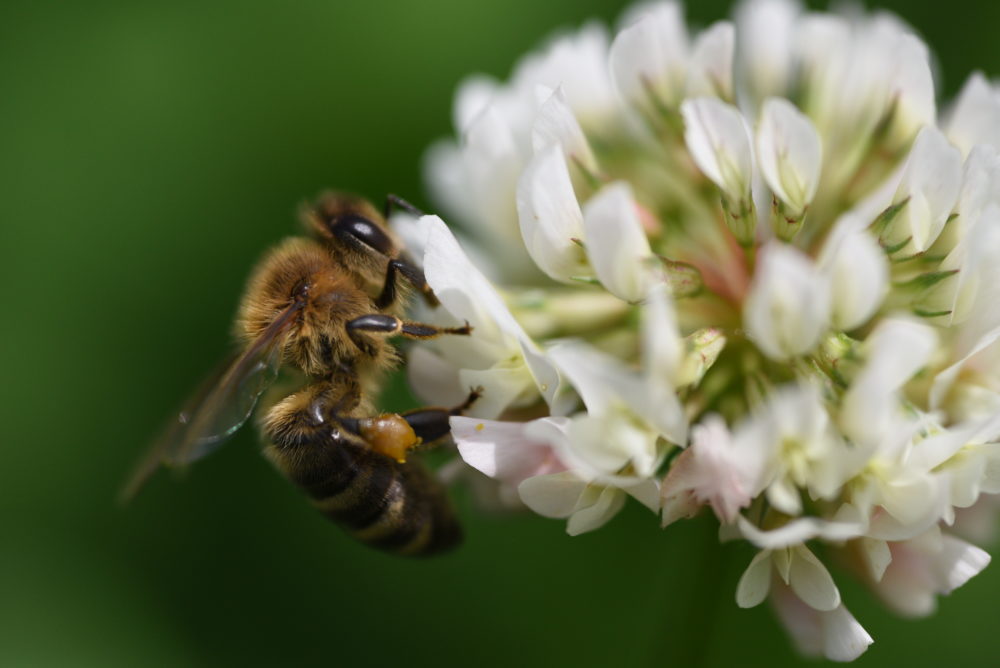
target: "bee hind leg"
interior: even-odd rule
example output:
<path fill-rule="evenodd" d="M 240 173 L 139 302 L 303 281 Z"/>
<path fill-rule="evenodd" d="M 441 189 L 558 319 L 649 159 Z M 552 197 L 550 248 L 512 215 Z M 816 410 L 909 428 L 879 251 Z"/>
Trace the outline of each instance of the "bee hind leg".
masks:
<path fill-rule="evenodd" d="M 473 388 L 463 403 L 452 408 L 428 407 L 405 412 L 401 415 L 411 427 L 424 444 L 430 444 L 441 440 L 450 433 L 449 417 L 461 415 L 466 411 L 482 396 L 483 387 Z"/>
<path fill-rule="evenodd" d="M 334 414 L 330 416 L 331 421 L 337 422 L 351 433 L 359 437 L 375 451 L 392 458 L 399 462 L 405 462 L 407 453 L 415 447 L 439 442 L 450 433 L 449 420 L 451 416 L 460 415 L 471 406 L 482 395 L 482 388 L 474 388 L 463 403 L 452 408 L 432 407 L 418 409 L 401 414 L 393 413 L 361 418 L 348 418 Z"/>

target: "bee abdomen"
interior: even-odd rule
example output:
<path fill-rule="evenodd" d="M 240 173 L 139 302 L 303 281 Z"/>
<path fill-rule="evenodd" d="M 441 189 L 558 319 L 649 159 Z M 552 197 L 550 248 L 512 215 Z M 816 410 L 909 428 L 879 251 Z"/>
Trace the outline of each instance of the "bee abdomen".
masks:
<path fill-rule="evenodd" d="M 325 443 L 300 446 L 292 451 L 272 447 L 269 454 L 286 476 L 305 491 L 319 511 L 363 542 L 377 548 L 403 555 L 429 555 L 454 547 L 461 539 L 461 531 L 442 487 L 425 469 L 415 462 L 400 463 L 353 442 L 340 439 L 332 439 Z"/>

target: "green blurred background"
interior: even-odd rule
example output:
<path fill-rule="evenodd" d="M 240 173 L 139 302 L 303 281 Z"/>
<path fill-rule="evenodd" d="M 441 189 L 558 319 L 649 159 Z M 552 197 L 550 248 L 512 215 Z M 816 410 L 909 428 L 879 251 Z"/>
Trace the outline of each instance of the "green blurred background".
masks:
<path fill-rule="evenodd" d="M 247 270 L 268 246 L 294 230 L 296 204 L 330 185 L 379 198 L 391 190 L 427 207 L 419 171 L 422 149 L 450 130 L 450 98 L 459 79 L 475 70 L 506 76 L 516 58 L 556 28 L 592 17 L 613 20 L 625 3 L 617 0 L 367 2 L 35 2 L 4 0 L 0 9 L 0 278 L 5 366 L 0 391 L 4 445 L 0 476 L 0 666 L 363 665 L 795 665 L 799 662 L 766 606 L 742 612 L 733 603 L 734 584 L 752 553 L 744 545 L 717 550 L 711 522 L 693 522 L 661 533 L 645 510 L 630 508 L 603 530 L 571 540 L 560 523 L 531 516 L 488 516 L 460 498 L 469 538 L 460 552 L 427 562 L 390 558 L 353 543 L 319 516 L 258 455 L 250 429 L 178 483 L 160 475 L 128 509 L 114 505 L 117 487 L 160 422 L 228 347 L 228 326 Z M 1000 568 L 993 567 L 946 601 L 933 619 L 904 622 L 884 611 L 856 586 L 843 585 L 848 605 L 877 640 L 861 665 L 989 664 L 999 657 Z M 1000 5 L 886 1 L 922 31 L 940 58 L 944 92 L 952 96 L 971 69 L 1000 72 Z M 728 1 L 689 2 L 688 16 L 702 24 L 728 14 Z"/>

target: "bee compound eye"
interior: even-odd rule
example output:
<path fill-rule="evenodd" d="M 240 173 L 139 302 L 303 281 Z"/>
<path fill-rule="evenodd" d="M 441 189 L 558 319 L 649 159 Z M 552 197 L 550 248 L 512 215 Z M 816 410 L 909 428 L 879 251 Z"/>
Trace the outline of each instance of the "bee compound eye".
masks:
<path fill-rule="evenodd" d="M 339 236 L 346 235 L 383 254 L 390 255 L 394 248 L 392 240 L 376 223 L 361 216 L 353 215 L 347 215 L 334 222 L 332 231 Z"/>

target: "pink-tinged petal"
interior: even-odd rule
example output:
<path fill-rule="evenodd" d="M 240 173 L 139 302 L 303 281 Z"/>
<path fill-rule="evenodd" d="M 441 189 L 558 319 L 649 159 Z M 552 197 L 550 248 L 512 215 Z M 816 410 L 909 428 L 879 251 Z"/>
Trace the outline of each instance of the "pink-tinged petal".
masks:
<path fill-rule="evenodd" d="M 717 416 L 709 416 L 699 425 L 692 429 L 692 445 L 674 461 L 661 489 L 664 504 L 674 497 L 690 494 L 698 502 L 710 505 L 720 521 L 728 523 L 734 520 L 740 508 L 746 507 L 752 499 L 752 481 L 747 479 L 742 455 L 736 449 L 724 421 Z"/>
<path fill-rule="evenodd" d="M 661 502 L 661 527 L 666 527 L 675 522 L 681 519 L 689 519 L 695 517 L 703 506 L 702 502 L 698 500 L 692 491 L 688 490 L 687 491 L 677 492 L 663 498 Z"/>
<path fill-rule="evenodd" d="M 465 462 L 488 476 L 515 485 L 532 476 L 556 472 L 564 469 L 555 456 L 550 443 L 533 438 L 525 423 L 486 420 L 457 416 L 450 420 L 452 435 Z M 553 417 L 545 420 L 558 420 Z"/>
<path fill-rule="evenodd" d="M 831 661 L 850 662 L 859 657 L 873 642 L 871 637 L 842 604 L 834 610 L 826 612 L 818 611 L 808 606 L 796 597 L 787 587 L 779 586 L 772 597 L 775 610 L 801 653 L 807 656 L 822 656 Z"/>
<path fill-rule="evenodd" d="M 822 611 L 832 611 L 841 604 L 840 594 L 828 570 L 810 550 L 803 545 L 792 548 L 793 557 L 790 561 L 789 585 L 798 597 L 812 608 Z"/>
<path fill-rule="evenodd" d="M 757 606 L 766 599 L 770 589 L 772 563 L 770 550 L 764 550 L 756 554 L 742 575 L 737 585 L 736 600 L 738 606 L 742 608 L 749 608 Z"/>

